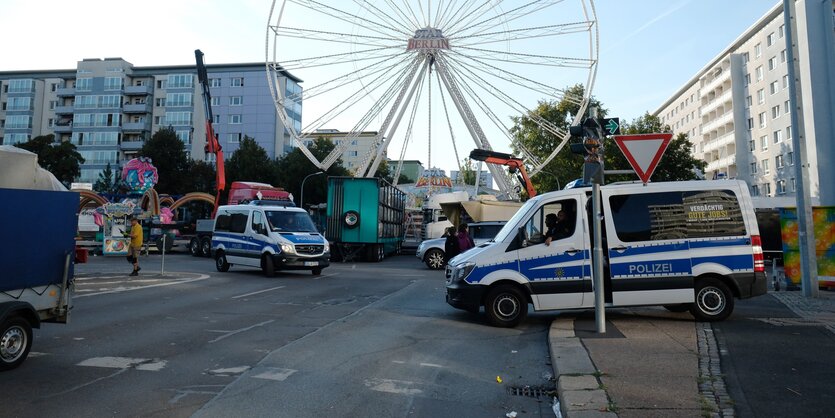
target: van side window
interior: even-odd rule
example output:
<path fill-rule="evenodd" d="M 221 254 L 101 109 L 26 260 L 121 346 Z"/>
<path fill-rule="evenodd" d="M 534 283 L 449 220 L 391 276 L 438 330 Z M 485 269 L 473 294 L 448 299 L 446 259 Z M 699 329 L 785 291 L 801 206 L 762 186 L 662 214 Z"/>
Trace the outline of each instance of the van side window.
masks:
<path fill-rule="evenodd" d="M 744 236 L 746 232 L 742 212 L 736 195 L 731 190 L 713 190 L 709 191 L 685 192 L 683 200 L 688 228 L 688 237 L 693 238 L 731 236 Z"/>
<path fill-rule="evenodd" d="M 564 238 L 573 235 L 576 225 L 576 202 L 572 199 L 568 199 L 549 203 L 538 209 L 525 225 L 525 231 L 528 245 L 534 245 L 544 243 L 549 227 L 546 223 L 546 219 L 554 218 L 557 219 L 561 211 L 566 219 L 558 226 L 561 228 L 562 233 L 558 238 Z"/>
<path fill-rule="evenodd" d="M 661 192 L 611 196 L 609 200 L 614 224 L 618 238 L 625 242 L 678 239 L 685 239 L 687 235 L 687 225 L 685 212 L 682 203 L 682 192 Z"/>
<path fill-rule="evenodd" d="M 215 222 L 215 231 L 229 231 L 229 229 L 231 218 L 228 213 L 224 213 L 218 215 Z"/>
<path fill-rule="evenodd" d="M 266 234 L 267 230 L 266 226 L 263 221 L 261 212 L 253 212 L 251 229 L 255 232 L 261 234 Z"/>
<path fill-rule="evenodd" d="M 229 230 L 234 233 L 244 233 L 246 228 L 248 218 L 248 214 L 245 212 L 234 212 L 230 214 L 231 218 Z"/>

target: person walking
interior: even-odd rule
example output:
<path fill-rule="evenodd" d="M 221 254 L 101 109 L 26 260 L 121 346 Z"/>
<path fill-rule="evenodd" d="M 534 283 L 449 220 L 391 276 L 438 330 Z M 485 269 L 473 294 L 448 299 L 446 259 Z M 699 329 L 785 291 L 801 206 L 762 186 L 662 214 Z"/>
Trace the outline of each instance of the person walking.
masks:
<path fill-rule="evenodd" d="M 462 223 L 458 228 L 458 232 L 456 236 L 458 245 L 459 253 L 462 253 L 466 251 L 475 246 L 473 239 L 469 236 L 468 231 L 468 226 L 466 223 Z"/>
<path fill-rule="evenodd" d="M 446 229 L 444 236 L 446 237 L 444 248 L 444 261 L 445 265 L 451 258 L 460 253 L 458 246 L 457 237 L 455 233 L 455 229 L 452 225 Z"/>
<path fill-rule="evenodd" d="M 130 276 L 138 276 L 138 273 L 141 269 L 138 260 L 140 254 L 143 241 L 143 231 L 141 226 L 136 218 L 131 218 L 130 243 L 128 250 L 128 259 L 133 263 L 133 270 Z"/>

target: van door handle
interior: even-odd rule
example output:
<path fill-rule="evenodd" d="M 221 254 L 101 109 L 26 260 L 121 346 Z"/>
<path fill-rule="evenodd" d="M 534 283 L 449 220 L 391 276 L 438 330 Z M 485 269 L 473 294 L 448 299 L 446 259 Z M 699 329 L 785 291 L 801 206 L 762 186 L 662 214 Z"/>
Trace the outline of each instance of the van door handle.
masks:
<path fill-rule="evenodd" d="M 619 246 L 610 248 L 615 251 L 622 252 L 626 251 L 629 248 L 624 246 Z"/>
<path fill-rule="evenodd" d="M 565 253 L 572 256 L 580 252 L 580 250 L 576 249 L 568 249 L 570 250 L 566 250 Z"/>

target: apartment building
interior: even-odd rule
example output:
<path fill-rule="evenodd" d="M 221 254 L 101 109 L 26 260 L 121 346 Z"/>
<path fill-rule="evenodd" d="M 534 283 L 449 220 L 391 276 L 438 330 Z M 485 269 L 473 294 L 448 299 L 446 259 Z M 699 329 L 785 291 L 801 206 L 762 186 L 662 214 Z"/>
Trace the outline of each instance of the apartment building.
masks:
<path fill-rule="evenodd" d="M 75 69 L 66 70 L 0 71 L 0 144 L 9 145 L 27 141 L 36 136 L 54 134 L 56 141 L 71 141 L 86 160 L 81 167 L 79 182 L 95 182 L 99 174 L 109 162 L 114 168 L 135 157 L 146 141 L 161 128 L 171 126 L 182 141 L 191 158 L 212 161 L 214 156 L 204 152 L 206 134 L 204 106 L 195 66 L 137 67 L 121 58 L 79 60 Z M 293 145 L 288 132 L 277 115 L 267 82 L 264 63 L 207 65 L 212 103 L 213 127 L 227 157 L 233 153 L 244 136 L 253 137 L 273 159 L 293 149 Z M 278 82 L 288 95 L 301 91 L 300 80 L 285 72 Z M 301 103 L 291 102 L 286 108 L 297 130 L 301 130 Z"/>
<path fill-rule="evenodd" d="M 304 144 L 308 147 L 312 146 L 314 139 L 320 137 L 328 140 L 339 146 L 347 141 L 345 145 L 345 149 L 341 157 L 342 164 L 351 174 L 355 174 L 357 170 L 368 156 L 378 135 L 378 131 L 364 131 L 354 135 L 348 132 L 345 132 L 334 129 L 318 129 L 311 133 L 304 133 L 302 136 L 310 139 L 304 139 Z M 386 157 L 386 151 L 384 151 L 382 156 Z M 374 161 L 370 160 L 369 164 Z"/>
<path fill-rule="evenodd" d="M 835 205 L 835 182 L 827 180 L 835 178 L 831 157 L 835 149 L 835 29 L 835 0 L 796 0 L 792 29 L 785 25 L 782 1 L 770 10 L 659 107 L 654 113 L 676 133 L 687 133 L 692 143 L 692 155 L 707 162 L 706 178 L 736 178 L 746 180 L 753 196 L 794 196 L 798 190 L 796 167 L 800 160 L 800 152 L 806 151 L 805 160 L 809 166 L 809 182 L 812 196 L 819 197 L 824 205 Z M 786 40 L 787 30 L 793 30 L 796 84 L 797 90 L 802 149 L 795 150 L 792 143 L 791 104 L 789 100 L 788 54 Z"/>

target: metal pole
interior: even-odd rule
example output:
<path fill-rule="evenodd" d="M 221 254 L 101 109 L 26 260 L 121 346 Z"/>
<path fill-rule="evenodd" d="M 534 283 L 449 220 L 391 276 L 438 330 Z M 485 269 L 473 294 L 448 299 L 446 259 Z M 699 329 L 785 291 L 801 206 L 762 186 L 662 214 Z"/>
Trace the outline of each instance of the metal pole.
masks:
<path fill-rule="evenodd" d="M 480 160 L 478 163 L 478 167 L 476 171 L 475 182 L 475 191 L 474 196 L 478 196 L 479 185 L 480 181 L 480 176 L 482 167 L 482 163 Z"/>
<path fill-rule="evenodd" d="M 162 255 L 161 264 L 161 272 L 160 274 L 164 275 L 165 252 L 166 245 L 167 233 L 163 233 L 162 240 L 162 246 L 161 251 Z"/>
<path fill-rule="evenodd" d="M 799 113 L 800 107 L 797 97 L 797 81 L 795 70 L 792 17 L 794 5 L 794 0 L 784 0 L 783 5 L 787 59 L 788 63 L 789 93 L 789 99 L 791 103 L 791 124 L 792 146 L 798 161 L 795 167 L 797 186 L 796 193 L 801 274 L 801 285 L 803 297 L 818 297 L 818 281 L 816 255 L 813 236 L 814 232 L 812 221 L 811 193 L 808 172 L 805 138 L 801 138 Z"/>
<path fill-rule="evenodd" d="M 303 180 L 301 187 L 300 200 L 300 204 L 299 206 L 303 209 L 304 209 L 303 204 L 304 190 L 304 186 L 306 181 L 309 177 L 325 173 L 322 171 L 317 171 L 319 172 L 312 173 L 306 176 Z"/>
<path fill-rule="evenodd" d="M 602 247 L 601 218 L 600 214 L 601 210 L 601 204 L 600 185 L 596 182 L 592 184 L 592 205 L 593 227 L 593 267 L 592 272 L 595 301 L 595 312 L 597 333 L 606 333 L 605 317 L 603 271 L 603 251 Z"/>

